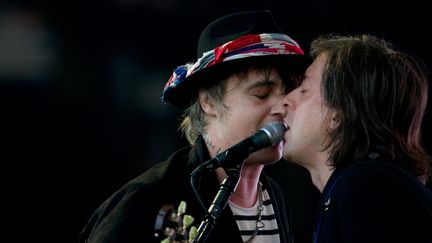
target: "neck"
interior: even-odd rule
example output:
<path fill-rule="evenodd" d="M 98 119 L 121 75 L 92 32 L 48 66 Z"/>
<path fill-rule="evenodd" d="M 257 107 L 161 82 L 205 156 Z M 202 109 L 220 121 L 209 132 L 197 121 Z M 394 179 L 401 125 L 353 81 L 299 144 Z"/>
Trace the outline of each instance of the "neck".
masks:
<path fill-rule="evenodd" d="M 330 177 L 334 171 L 327 163 L 321 163 L 321 164 L 308 168 L 309 172 L 310 172 L 312 181 L 314 185 L 318 188 L 318 190 L 322 193 Z"/>
<path fill-rule="evenodd" d="M 330 155 L 328 150 L 317 152 L 312 150 L 303 157 L 301 159 L 297 159 L 296 163 L 304 167 L 310 172 L 312 183 L 316 186 L 318 190 L 322 193 L 330 177 L 334 170 L 329 164 L 329 159 Z"/>
<path fill-rule="evenodd" d="M 244 164 L 241 170 L 240 178 L 239 182 L 235 191 L 230 198 L 230 201 L 240 206 L 245 208 L 252 207 L 255 203 L 257 199 L 257 191 L 259 180 L 260 175 L 264 165 L 250 165 Z M 217 173 L 219 181 L 222 182 L 226 175 L 225 171 L 222 169 L 217 169 Z"/>

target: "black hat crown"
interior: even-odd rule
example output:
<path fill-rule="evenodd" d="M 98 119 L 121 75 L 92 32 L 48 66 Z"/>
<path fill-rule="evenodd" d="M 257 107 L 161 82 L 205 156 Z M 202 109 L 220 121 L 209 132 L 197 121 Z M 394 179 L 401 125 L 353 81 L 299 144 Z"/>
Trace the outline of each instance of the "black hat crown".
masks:
<path fill-rule="evenodd" d="M 200 58 L 204 53 L 217 47 L 223 44 L 249 34 L 274 33 L 283 33 L 276 23 L 270 11 L 266 10 L 259 10 L 257 11 L 249 11 L 239 12 L 224 16 L 210 23 L 202 32 L 199 38 L 197 53 L 197 58 Z"/>

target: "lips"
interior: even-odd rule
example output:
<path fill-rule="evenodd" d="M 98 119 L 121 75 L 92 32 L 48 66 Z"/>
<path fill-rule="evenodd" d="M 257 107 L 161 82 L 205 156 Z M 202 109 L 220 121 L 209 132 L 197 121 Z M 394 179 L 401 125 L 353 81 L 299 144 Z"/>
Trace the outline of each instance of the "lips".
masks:
<path fill-rule="evenodd" d="M 288 123 L 285 122 L 283 123 L 286 129 L 287 132 L 290 128 L 290 125 L 289 127 Z"/>
<path fill-rule="evenodd" d="M 290 129 L 289 128 L 288 124 L 286 122 L 282 120 L 282 121 L 279 122 L 282 123 L 285 127 L 286 130 Z"/>
<path fill-rule="evenodd" d="M 287 142 L 287 133 L 290 129 L 290 126 L 286 123 L 284 121 L 284 124 L 286 128 L 284 135 L 283 141 L 285 145 Z"/>

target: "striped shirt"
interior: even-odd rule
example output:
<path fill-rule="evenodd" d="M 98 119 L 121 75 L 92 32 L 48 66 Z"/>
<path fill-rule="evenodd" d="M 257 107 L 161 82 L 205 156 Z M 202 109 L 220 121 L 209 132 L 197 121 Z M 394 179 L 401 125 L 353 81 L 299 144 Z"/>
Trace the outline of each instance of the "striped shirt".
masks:
<path fill-rule="evenodd" d="M 252 241 L 254 243 L 279 243 L 280 241 L 279 233 L 276 219 L 269 195 L 266 189 L 262 186 L 263 202 L 263 208 L 264 206 L 261 219 L 265 227 L 259 228 L 258 233 Z M 258 198 L 256 202 L 252 207 L 248 208 L 241 207 L 230 201 L 229 200 L 229 204 L 235 218 L 243 240 L 244 242 L 248 240 L 254 232 L 256 228 L 257 224 L 258 211 L 257 207 L 259 202 Z"/>

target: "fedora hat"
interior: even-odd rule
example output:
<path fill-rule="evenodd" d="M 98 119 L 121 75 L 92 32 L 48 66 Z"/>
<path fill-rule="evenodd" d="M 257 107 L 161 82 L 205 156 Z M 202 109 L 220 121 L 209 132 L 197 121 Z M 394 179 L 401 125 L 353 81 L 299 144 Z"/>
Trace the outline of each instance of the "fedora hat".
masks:
<path fill-rule="evenodd" d="M 180 66 L 175 69 L 164 87 L 161 99 L 165 103 L 170 103 L 176 106 L 183 107 L 188 107 L 196 100 L 200 88 L 211 84 L 215 80 L 208 77 L 221 72 L 225 68 L 239 64 L 278 60 L 288 62 L 290 69 L 303 72 L 309 63 L 309 59 L 305 56 L 303 51 L 296 41 L 283 33 L 276 23 L 270 11 L 266 10 L 260 10 L 258 11 L 247 11 L 235 13 L 221 17 L 210 23 L 202 32 L 199 39 L 197 51 L 197 61 Z"/>

